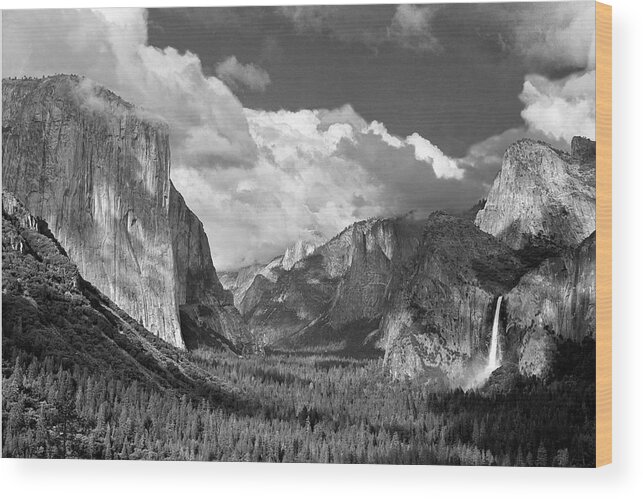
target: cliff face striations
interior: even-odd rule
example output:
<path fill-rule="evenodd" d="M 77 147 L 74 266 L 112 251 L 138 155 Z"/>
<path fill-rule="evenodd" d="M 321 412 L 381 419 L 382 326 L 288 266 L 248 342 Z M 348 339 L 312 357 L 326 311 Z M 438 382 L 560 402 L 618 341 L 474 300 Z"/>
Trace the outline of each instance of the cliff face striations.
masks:
<path fill-rule="evenodd" d="M 587 139 L 576 137 L 573 142 L 571 156 L 544 143 L 526 139 L 518 141 L 508 148 L 503 158 L 502 168 L 498 174 L 489 193 L 485 207 L 476 215 L 476 224 L 480 229 L 497 237 L 514 249 L 523 248 L 533 243 L 536 238 L 546 239 L 550 243 L 563 247 L 573 247 L 579 244 L 594 231 L 596 216 L 595 183 L 595 144 Z"/>
<path fill-rule="evenodd" d="M 409 216 L 395 219 L 369 220 L 354 224 L 287 270 L 281 267 L 273 267 L 270 275 L 257 274 L 245 294 L 240 309 L 254 333 L 268 345 L 290 348 L 316 348 L 357 351 L 370 349 L 377 343 L 379 322 L 390 286 L 394 283 L 394 271 L 413 255 L 421 236 L 421 224 Z"/>
<path fill-rule="evenodd" d="M 2 191 L 2 341 L 4 352 L 25 351 L 42 360 L 48 357 L 74 363 L 77 367 L 102 374 L 114 370 L 121 376 L 155 387 L 188 390 L 198 387 L 207 391 L 222 390 L 222 383 L 187 360 L 186 356 L 152 334 L 105 296 L 84 278 L 50 230 L 46 221 L 33 215 L 10 193 Z"/>
<path fill-rule="evenodd" d="M 540 376 L 546 374 L 550 366 L 549 352 L 556 337 L 580 342 L 586 337 L 595 337 L 596 275 L 596 240 L 594 232 L 576 248 L 564 251 L 560 256 L 548 258 L 537 267 L 524 275 L 518 284 L 506 297 L 506 334 L 519 342 L 518 349 L 519 367 L 523 374 Z"/>
<path fill-rule="evenodd" d="M 180 312 L 183 337 L 188 348 L 195 348 L 203 344 L 213 346 L 227 346 L 239 351 L 251 351 L 255 349 L 249 330 L 234 305 L 232 293 L 223 289 L 212 261 L 209 243 L 201 221 L 187 206 L 181 194 L 171 184 L 169 209 L 176 278 L 176 297 Z"/>
<path fill-rule="evenodd" d="M 170 180 L 170 153 L 167 126 L 162 122 L 147 116 L 111 92 L 81 77 L 61 75 L 37 80 L 3 80 L 3 187 L 21 200 L 33 214 L 48 221 L 53 233 L 66 249 L 83 276 L 150 331 L 176 346 L 186 346 L 181 331 L 180 306 L 202 304 L 207 308 L 215 303 L 218 327 L 214 332 L 228 338 L 236 337 L 243 329 L 229 297 L 223 291 L 217 279 L 201 224 L 172 187 Z"/>
<path fill-rule="evenodd" d="M 455 385 L 464 381 L 468 362 L 479 353 L 481 359 L 488 349 L 494 306 L 498 296 L 510 290 L 524 271 L 524 266 L 514 251 L 493 237 L 479 230 L 468 220 L 437 212 L 430 215 L 424 230 L 424 237 L 413 266 L 400 278 L 400 285 L 395 292 L 381 326 L 386 345 L 385 364 L 394 377 L 427 377 Z"/>
<path fill-rule="evenodd" d="M 400 278 L 401 285 L 395 289 L 380 328 L 386 340 L 385 364 L 394 377 L 424 377 L 454 386 L 466 385 L 484 365 L 488 350 L 496 300 L 503 295 L 500 317 L 500 350 L 504 361 L 516 365 L 522 374 L 544 377 L 550 372 L 558 343 L 567 340 L 578 342 L 595 335 L 595 142 L 577 137 L 572 143 L 572 154 L 566 154 L 540 142 L 522 139 L 508 149 L 484 208 L 478 212 L 475 223 L 481 230 L 465 220 L 437 213 L 431 215 L 425 228 L 424 239 L 410 272 Z"/>
<path fill-rule="evenodd" d="M 3 187 L 14 194 L 37 216 L 49 221 L 51 229 L 85 277 L 148 329 L 174 345 L 183 346 L 175 298 L 173 259 L 168 218 L 170 153 L 167 128 L 163 123 L 139 117 L 134 108 L 111 92 L 94 86 L 87 80 L 66 76 L 57 76 L 39 80 L 3 80 Z"/>

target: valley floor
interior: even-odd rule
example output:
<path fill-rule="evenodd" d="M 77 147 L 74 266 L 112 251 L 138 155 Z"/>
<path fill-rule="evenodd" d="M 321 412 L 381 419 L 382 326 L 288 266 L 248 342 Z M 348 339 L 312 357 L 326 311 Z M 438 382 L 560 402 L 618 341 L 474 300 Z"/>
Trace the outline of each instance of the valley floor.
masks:
<path fill-rule="evenodd" d="M 51 358 L 38 359 L 24 351 L 5 352 L 3 363 L 3 457 L 114 459 L 149 459 L 295 462 L 539 466 L 593 466 L 595 442 L 593 363 L 593 341 L 580 346 L 568 344 L 561 350 L 561 367 L 547 384 L 534 380 L 520 379 L 505 391 L 430 393 L 420 383 L 392 381 L 382 373 L 381 359 L 355 359 L 321 355 L 270 354 L 265 357 L 240 358 L 203 349 L 190 353 L 191 362 L 232 385 L 234 396 L 221 399 L 197 393 L 182 393 L 61 364 Z"/>

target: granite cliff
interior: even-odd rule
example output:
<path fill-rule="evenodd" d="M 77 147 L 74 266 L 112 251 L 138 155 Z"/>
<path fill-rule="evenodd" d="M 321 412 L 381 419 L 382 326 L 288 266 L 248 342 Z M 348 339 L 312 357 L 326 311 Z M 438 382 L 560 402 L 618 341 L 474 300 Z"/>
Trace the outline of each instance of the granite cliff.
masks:
<path fill-rule="evenodd" d="M 255 343 L 246 324 L 235 307 L 232 293 L 223 288 L 212 261 L 209 242 L 201 221 L 187 206 L 182 195 L 170 184 L 169 216 L 176 280 L 176 299 L 179 309 L 182 332 L 182 336 L 187 347 L 191 349 L 203 345 L 227 348 L 239 352 L 251 352 L 256 350 Z"/>
<path fill-rule="evenodd" d="M 380 327 L 386 340 L 385 367 L 396 377 L 422 377 L 446 386 L 466 386 L 483 366 L 488 352 L 494 306 L 499 296 L 503 296 L 500 318 L 500 347 L 504 363 L 515 365 L 521 374 L 544 377 L 551 371 L 553 359 L 559 343 L 566 340 L 578 343 L 595 334 L 595 144 L 587 139 L 574 138 L 571 154 L 558 151 L 543 143 L 523 139 L 509 147 L 486 202 L 475 218 L 475 226 L 466 220 L 437 213 L 430 216 L 425 228 L 424 239 L 410 272 L 400 279 L 400 286 L 394 290 Z"/>
<path fill-rule="evenodd" d="M 40 79 L 3 80 L 3 115 L 2 176 L 4 188 L 14 194 L 36 216 L 48 221 L 53 232 L 83 276 L 147 329 L 175 346 L 181 347 L 225 339 L 240 349 L 246 348 L 248 332 L 234 309 L 231 297 L 220 287 L 201 224 L 171 185 L 168 127 L 161 121 L 136 108 L 113 93 L 82 77 L 59 75 Z M 188 322 L 188 334 L 182 335 L 182 322 Z"/>
<path fill-rule="evenodd" d="M 378 347 L 378 326 L 388 291 L 395 281 L 394 275 L 414 253 L 421 236 L 421 223 L 410 216 L 393 219 L 373 219 L 354 224 L 295 264 L 288 270 L 280 266 L 274 266 L 268 276 L 261 273 L 255 275 L 240 304 L 240 310 L 255 335 L 273 347 L 296 349 L 308 348 L 359 353 Z"/>
<path fill-rule="evenodd" d="M 482 230 L 495 236 L 514 249 L 520 249 L 531 245 L 539 239 L 560 247 L 573 247 L 578 245 L 595 230 L 596 218 L 595 177 L 595 144 L 587 139 L 575 137 L 572 143 L 572 155 L 558 150 L 545 143 L 526 139 L 520 140 L 509 147 L 503 157 L 502 167 L 493 183 L 484 208 L 476 215 L 476 225 Z"/>
<path fill-rule="evenodd" d="M 272 282 L 276 282 L 279 271 L 286 270 L 290 270 L 299 262 L 314 252 L 314 251 L 319 244 L 312 241 L 299 240 L 286 248 L 284 254 L 273 259 L 266 264 L 254 264 L 243 267 L 235 271 L 221 272 L 220 279 L 223 287 L 233 293 L 235 307 L 240 307 L 247 292 L 256 277 L 260 275 Z"/>
<path fill-rule="evenodd" d="M 456 386 L 463 385 L 469 375 L 470 361 L 482 362 L 488 349 L 496 297 L 509 291 L 518 281 L 525 268 L 516 252 L 492 236 L 481 231 L 470 221 L 439 212 L 430 215 L 424 229 L 424 237 L 413 264 L 401 278 L 381 325 L 386 347 L 384 364 L 394 377 L 425 377 L 435 382 Z"/>
<path fill-rule="evenodd" d="M 586 337 L 595 338 L 596 325 L 595 321 L 596 291 L 596 236 L 595 231 L 576 248 L 564 251 L 561 255 L 546 259 L 539 266 L 525 274 L 518 283 L 506 296 L 506 336 L 509 341 L 516 342 L 517 359 L 522 374 L 542 376 L 547 374 L 551 367 L 551 354 L 556 340 L 565 339 L 580 342 Z"/>
<path fill-rule="evenodd" d="M 66 251 L 52 233 L 46 221 L 32 214 L 10 193 L 2 191 L 2 335 L 3 353 L 8 357 L 19 352 L 28 352 L 36 358 L 62 360 L 64 364 L 102 374 L 114 371 L 121 378 L 134 379 L 148 386 L 208 393 L 217 392 L 225 396 L 223 383 L 190 362 L 184 353 L 172 347 L 147 330 L 85 279 Z"/>

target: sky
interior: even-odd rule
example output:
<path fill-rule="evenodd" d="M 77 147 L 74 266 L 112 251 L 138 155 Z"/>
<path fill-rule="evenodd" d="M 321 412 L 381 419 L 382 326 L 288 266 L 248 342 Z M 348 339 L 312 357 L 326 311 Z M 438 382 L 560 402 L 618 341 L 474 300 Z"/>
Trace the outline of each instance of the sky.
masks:
<path fill-rule="evenodd" d="M 413 210 L 423 215 L 437 209 L 463 211 L 485 196 L 500 167 L 505 148 L 523 136 L 543 140 L 566 150 L 573 135 L 595 138 L 595 43 L 593 2 L 558 3 L 389 5 L 164 9 L 137 9 L 4 11 L 2 19 L 3 77 L 75 72 L 113 90 L 127 100 L 166 119 L 171 129 L 172 180 L 205 226 L 217 270 L 229 270 L 257 262 L 267 262 L 298 239 L 324 240 L 359 219 L 397 215 Z"/>

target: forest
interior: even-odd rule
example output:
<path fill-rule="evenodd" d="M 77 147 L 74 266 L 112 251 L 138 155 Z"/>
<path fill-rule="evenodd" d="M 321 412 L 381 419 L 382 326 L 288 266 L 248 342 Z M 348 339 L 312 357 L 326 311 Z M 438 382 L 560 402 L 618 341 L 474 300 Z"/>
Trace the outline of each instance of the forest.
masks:
<path fill-rule="evenodd" d="M 243 358 L 202 348 L 189 354 L 191 363 L 226 381 L 233 396 L 222 398 L 183 390 L 169 389 L 121 376 L 115 372 L 96 371 L 48 356 L 37 356 L 14 346 L 3 351 L 3 457 L 50 458 L 187 460 L 285 462 L 360 463 L 588 467 L 594 465 L 594 342 L 587 340 L 581 344 L 559 342 L 558 362 L 551 377 L 545 381 L 517 377 L 508 389 L 430 393 L 420 382 L 391 380 L 382 370 L 381 359 L 355 359 L 330 356 L 293 354 L 285 352 Z"/>

